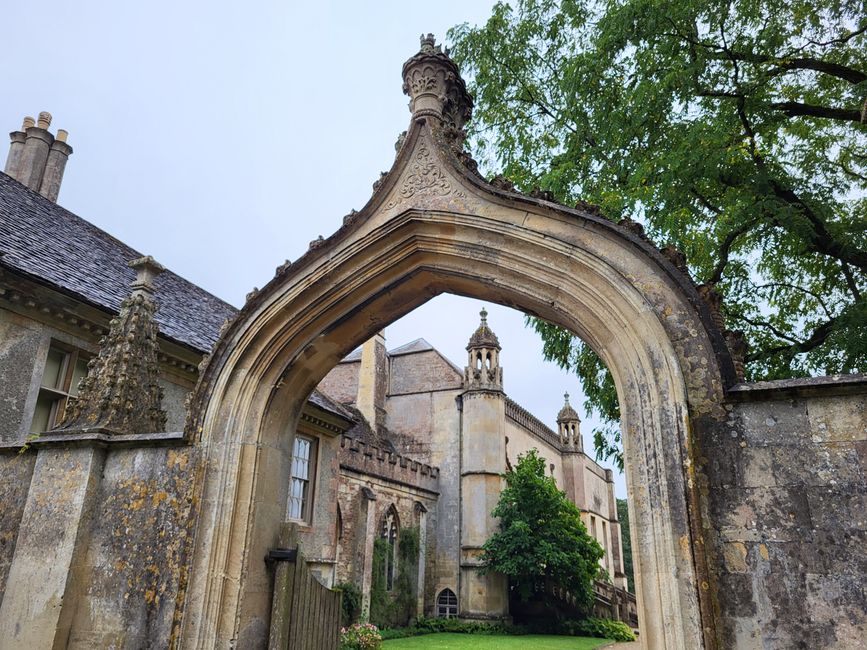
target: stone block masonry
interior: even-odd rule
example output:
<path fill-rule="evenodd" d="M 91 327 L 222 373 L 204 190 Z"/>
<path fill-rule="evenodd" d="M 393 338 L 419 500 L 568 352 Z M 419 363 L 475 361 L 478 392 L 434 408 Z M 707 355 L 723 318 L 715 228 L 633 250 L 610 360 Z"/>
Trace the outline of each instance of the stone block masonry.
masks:
<path fill-rule="evenodd" d="M 713 458 L 708 459 L 711 517 L 720 542 L 719 590 L 727 648 L 861 648 L 867 636 L 867 419 L 867 379 L 857 376 L 833 382 L 824 379 L 771 382 L 738 387 L 730 392 L 729 420 L 713 442 Z"/>

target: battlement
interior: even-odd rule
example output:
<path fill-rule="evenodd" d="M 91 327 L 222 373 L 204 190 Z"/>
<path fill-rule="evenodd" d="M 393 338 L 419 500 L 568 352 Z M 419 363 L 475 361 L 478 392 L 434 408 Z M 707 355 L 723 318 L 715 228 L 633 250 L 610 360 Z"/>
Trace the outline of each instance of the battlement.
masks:
<path fill-rule="evenodd" d="M 529 431 L 537 437 L 548 444 L 561 451 L 564 449 L 557 433 L 547 426 L 540 420 L 514 401 L 506 397 L 505 404 L 505 412 L 506 416 Z"/>
<path fill-rule="evenodd" d="M 393 453 L 359 439 L 345 436 L 341 436 L 339 458 L 341 467 L 384 480 L 432 492 L 438 492 L 439 468 L 416 461 L 408 457 Z"/>

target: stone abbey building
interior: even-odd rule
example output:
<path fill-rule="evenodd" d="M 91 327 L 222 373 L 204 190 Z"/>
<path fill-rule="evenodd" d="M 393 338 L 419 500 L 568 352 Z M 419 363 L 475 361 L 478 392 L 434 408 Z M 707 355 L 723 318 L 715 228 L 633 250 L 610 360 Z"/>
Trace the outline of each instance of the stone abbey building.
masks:
<path fill-rule="evenodd" d="M 539 447 L 559 485 L 582 507 L 587 527 L 606 548 L 605 569 L 623 586 L 610 478 L 582 453 L 577 417 L 565 406 L 553 430 L 506 398 L 498 339 L 485 320 L 470 335 L 466 362 L 457 367 L 420 340 L 387 352 L 380 331 L 425 301 L 447 292 L 515 307 L 569 329 L 588 343 L 612 372 L 620 403 L 638 614 L 643 648 L 674 650 L 862 648 L 867 626 L 867 378 L 860 374 L 753 383 L 743 381 L 743 341 L 726 327 L 713 285 L 697 285 L 676 248 L 659 248 L 628 218 L 614 224 L 583 204 L 568 208 L 541 194 L 521 195 L 504 178 L 485 178 L 462 145 L 473 102 L 454 62 L 427 36 L 401 70 L 412 118 L 391 170 L 378 181 L 368 203 L 296 261 L 279 265 L 273 278 L 238 311 L 55 204 L 70 146 L 44 113 L 14 132 L 0 192 L 0 646 L 16 650 L 47 648 L 290 648 L 316 612 L 335 605 L 307 582 L 289 590 L 295 554 L 286 541 L 293 533 L 321 581 L 369 580 L 373 539 L 393 545 L 406 527 L 418 527 L 425 558 L 418 566 L 418 610 L 435 615 L 503 617 L 507 606 L 505 581 L 477 572 L 479 547 L 495 526 L 489 515 L 500 489 L 500 473 L 527 448 Z M 312 647 L 337 648 L 334 625 L 329 640 Z"/>

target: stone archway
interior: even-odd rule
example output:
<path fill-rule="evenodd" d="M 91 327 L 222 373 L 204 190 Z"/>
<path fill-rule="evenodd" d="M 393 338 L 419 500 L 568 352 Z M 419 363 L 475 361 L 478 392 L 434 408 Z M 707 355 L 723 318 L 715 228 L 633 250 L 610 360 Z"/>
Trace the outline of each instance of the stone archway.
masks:
<path fill-rule="evenodd" d="M 426 38 L 421 51 L 404 65 L 405 91 L 411 96 L 412 122 L 392 167 L 362 211 L 347 216 L 341 229 L 327 240 L 314 242 L 305 257 L 280 269 L 272 282 L 251 298 L 218 344 L 194 394 L 188 436 L 200 442 L 206 462 L 200 485 L 201 506 L 186 597 L 182 634 L 184 647 L 244 647 L 255 642 L 267 630 L 270 592 L 262 557 L 277 538 L 285 494 L 275 487 L 280 450 L 288 445 L 307 395 L 335 363 L 374 333 L 436 295 L 448 292 L 513 306 L 569 328 L 593 347 L 613 373 L 621 404 L 638 592 L 643 642 L 651 648 L 717 648 L 715 598 L 696 462 L 701 429 L 720 419 L 724 388 L 734 380 L 733 364 L 712 315 L 687 276 L 643 238 L 600 217 L 494 187 L 476 174 L 474 164 L 461 150 L 461 128 L 470 115 L 471 101 L 453 62 Z"/>

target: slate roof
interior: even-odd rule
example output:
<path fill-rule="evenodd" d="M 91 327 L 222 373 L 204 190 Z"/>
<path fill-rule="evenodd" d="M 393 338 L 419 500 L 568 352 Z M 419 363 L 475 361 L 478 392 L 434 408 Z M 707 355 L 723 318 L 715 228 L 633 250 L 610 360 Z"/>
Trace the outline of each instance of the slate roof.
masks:
<path fill-rule="evenodd" d="M 434 350 L 433 346 L 423 338 L 419 338 L 411 342 L 398 347 L 388 352 L 389 356 L 396 356 L 400 355 Z"/>
<path fill-rule="evenodd" d="M 356 413 L 343 406 L 318 389 L 314 389 L 307 401 L 324 410 L 340 416 L 346 419 L 354 422 L 356 419 Z"/>
<path fill-rule="evenodd" d="M 395 356 L 427 351 L 435 351 L 435 348 L 423 338 L 418 338 L 413 341 L 400 346 L 386 352 L 390 356 Z M 358 347 L 340 361 L 343 362 L 352 362 L 360 360 L 362 355 L 362 348 Z"/>
<path fill-rule="evenodd" d="M 0 264 L 21 274 L 99 308 L 117 313 L 121 302 L 129 293 L 135 273 L 126 263 L 143 255 L 107 233 L 0 172 Z M 211 351 L 223 322 L 237 313 L 237 309 L 169 270 L 155 279 L 156 297 L 159 307 L 156 318 L 162 336 L 202 352 Z"/>

